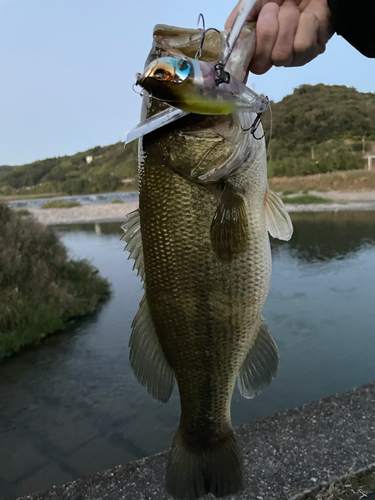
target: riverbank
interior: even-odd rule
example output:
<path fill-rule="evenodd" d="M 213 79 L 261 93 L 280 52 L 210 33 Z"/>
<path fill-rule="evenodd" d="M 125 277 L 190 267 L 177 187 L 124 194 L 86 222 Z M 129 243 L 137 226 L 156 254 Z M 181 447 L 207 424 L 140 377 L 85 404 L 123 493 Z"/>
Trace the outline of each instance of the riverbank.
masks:
<path fill-rule="evenodd" d="M 126 214 L 138 208 L 138 201 L 131 202 L 117 203 L 95 204 L 69 208 L 52 209 L 47 209 L 29 208 L 28 211 L 37 221 L 45 225 L 52 225 L 78 223 L 113 222 L 122 222 L 125 218 Z M 356 192 L 334 191 L 329 191 L 324 193 L 311 191 L 310 194 L 316 195 L 322 198 L 326 198 L 333 201 L 333 203 L 301 204 L 286 204 L 288 212 L 312 212 L 354 210 L 356 211 L 365 210 L 375 210 L 375 191 L 360 191 Z"/>
<path fill-rule="evenodd" d="M 233 500 L 297 500 L 316 498 L 317 491 L 322 487 L 329 488 L 335 478 L 371 473 L 375 466 L 375 429 L 373 419 L 375 412 L 375 382 L 338 395 L 334 395 L 298 408 L 284 411 L 258 421 L 254 421 L 239 427 L 234 431 L 243 456 L 246 475 L 246 488 L 244 492 L 229 497 Z M 164 477 L 168 454 L 164 452 L 135 462 L 125 464 L 104 472 L 40 493 L 24 496 L 18 500 L 115 500 L 149 498 L 168 499 L 164 489 Z M 363 495 L 359 494 L 350 498 L 359 498 Z M 327 496 L 332 499 L 337 497 Z"/>
<path fill-rule="evenodd" d="M 121 203 L 95 204 L 69 208 L 59 208 L 45 209 L 29 208 L 28 210 L 37 221 L 45 225 L 52 225 L 78 223 L 123 222 L 128 213 L 138 208 L 138 202 Z"/>

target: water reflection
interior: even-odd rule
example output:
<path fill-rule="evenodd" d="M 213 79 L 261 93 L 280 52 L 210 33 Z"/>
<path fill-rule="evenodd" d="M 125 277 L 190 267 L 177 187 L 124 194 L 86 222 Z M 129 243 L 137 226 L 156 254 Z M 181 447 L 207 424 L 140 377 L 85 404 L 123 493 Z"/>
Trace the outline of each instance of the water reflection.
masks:
<path fill-rule="evenodd" d="M 168 448 L 179 420 L 179 396 L 174 392 L 169 403 L 164 405 L 154 400 L 134 378 L 128 359 L 128 344 L 131 322 L 137 310 L 142 293 L 141 281 L 132 270 L 133 263 L 127 259 L 119 223 L 56 226 L 72 257 L 89 259 L 112 283 L 113 293 L 110 300 L 95 314 L 72 324 L 65 332 L 49 338 L 40 345 L 0 364 L 0 453 L 6 460 L 0 460 L 0 500 L 14 497 L 72 480 Z M 236 388 L 232 405 L 233 425 L 255 419 L 369 382 L 375 378 L 375 349 L 374 334 L 375 314 L 373 291 L 375 264 L 375 212 L 340 213 L 292 214 L 296 233 L 289 243 L 281 243 L 273 239 L 273 274 L 270 293 L 264 311 L 266 322 L 278 344 L 281 361 L 277 378 L 262 394 L 250 401 L 241 398 Z"/>
<path fill-rule="evenodd" d="M 289 252 L 293 252 L 295 257 L 308 262 L 321 261 L 332 259 L 342 259 L 349 254 L 357 252 L 367 245 L 373 245 L 375 241 L 375 212 L 366 212 L 345 212 L 293 213 L 293 218 L 294 232 L 292 240 L 287 243 L 277 240 L 273 240 L 272 244 L 274 251 L 278 251 L 278 248 L 287 246 Z"/>

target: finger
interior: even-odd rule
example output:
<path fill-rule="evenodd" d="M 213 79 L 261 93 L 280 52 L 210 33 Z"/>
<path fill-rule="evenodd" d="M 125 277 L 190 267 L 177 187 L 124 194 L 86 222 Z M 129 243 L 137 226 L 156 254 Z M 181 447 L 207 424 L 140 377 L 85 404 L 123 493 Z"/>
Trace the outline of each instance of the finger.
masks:
<path fill-rule="evenodd" d="M 293 63 L 293 66 L 301 66 L 306 64 L 325 51 L 325 44 L 323 47 L 318 44 L 319 20 L 313 12 L 305 11 L 301 13 L 294 41 L 294 51 L 295 55 Z"/>
<path fill-rule="evenodd" d="M 327 42 L 333 36 L 334 32 L 332 24 L 332 14 L 328 6 L 326 1 L 316 0 L 312 0 L 307 6 L 305 10 L 307 12 L 313 12 L 316 16 L 318 18 L 319 24 L 317 43 L 324 49 Z"/>
<path fill-rule="evenodd" d="M 253 7 L 246 21 L 249 22 L 255 21 L 258 17 L 260 11 L 264 2 L 264 0 L 258 0 Z M 230 29 L 233 24 L 235 18 L 237 14 L 240 1 L 239 1 L 233 9 L 227 20 L 225 24 L 225 29 Z"/>
<path fill-rule="evenodd" d="M 269 70 L 272 66 L 271 54 L 275 43 L 277 39 L 279 26 L 278 19 L 279 6 L 273 2 L 268 2 L 262 9 L 259 15 L 256 28 L 256 36 L 257 36 L 255 52 L 250 65 L 250 71 L 256 74 L 262 74 Z"/>
<path fill-rule="evenodd" d="M 278 34 L 271 56 L 272 61 L 275 66 L 291 66 L 294 59 L 294 40 L 298 27 L 300 12 L 294 1 L 295 0 L 286 0 L 280 7 L 278 15 Z"/>

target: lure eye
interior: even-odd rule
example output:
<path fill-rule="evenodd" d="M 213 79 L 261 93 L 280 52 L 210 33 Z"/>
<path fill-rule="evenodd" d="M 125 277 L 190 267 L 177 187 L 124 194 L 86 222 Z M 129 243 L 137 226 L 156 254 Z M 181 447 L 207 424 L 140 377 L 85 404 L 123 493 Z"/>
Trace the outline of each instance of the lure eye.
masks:
<path fill-rule="evenodd" d="M 178 61 L 178 68 L 183 71 L 184 71 L 189 68 L 187 61 L 183 59 L 182 59 Z"/>
<path fill-rule="evenodd" d="M 157 69 L 154 73 L 154 77 L 159 80 L 163 81 L 164 80 L 167 78 L 167 73 L 162 69 Z"/>

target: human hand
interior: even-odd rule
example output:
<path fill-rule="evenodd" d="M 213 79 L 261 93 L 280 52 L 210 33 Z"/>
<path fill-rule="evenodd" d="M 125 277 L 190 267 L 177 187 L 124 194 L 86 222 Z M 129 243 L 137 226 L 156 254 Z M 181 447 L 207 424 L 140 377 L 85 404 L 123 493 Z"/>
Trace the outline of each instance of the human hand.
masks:
<path fill-rule="evenodd" d="M 259 74 L 265 73 L 273 66 L 295 67 L 304 65 L 325 51 L 326 44 L 334 32 L 331 22 L 331 13 L 326 0 L 258 0 L 247 19 L 248 22 L 257 21 L 256 32 L 257 38 L 255 52 L 249 68 L 252 73 Z M 226 22 L 225 29 L 231 28 L 239 6 L 236 5 Z"/>

